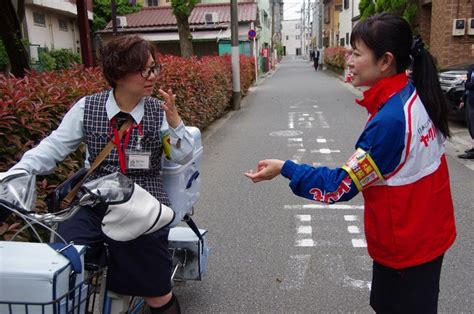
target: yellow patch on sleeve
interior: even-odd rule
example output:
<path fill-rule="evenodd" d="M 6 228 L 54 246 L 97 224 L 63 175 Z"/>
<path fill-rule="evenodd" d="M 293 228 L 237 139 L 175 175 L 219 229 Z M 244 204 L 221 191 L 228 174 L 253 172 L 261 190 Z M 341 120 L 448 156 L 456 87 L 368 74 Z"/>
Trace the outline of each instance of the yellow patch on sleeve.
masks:
<path fill-rule="evenodd" d="M 360 148 L 358 148 L 354 153 L 342 167 L 349 175 L 353 181 L 356 185 L 359 191 L 361 191 L 372 184 L 378 181 L 383 179 L 383 177 L 375 163 L 368 153 Z"/>
<path fill-rule="evenodd" d="M 162 141 L 164 157 L 168 160 L 171 160 L 171 138 L 169 134 L 164 134 L 162 137 Z"/>

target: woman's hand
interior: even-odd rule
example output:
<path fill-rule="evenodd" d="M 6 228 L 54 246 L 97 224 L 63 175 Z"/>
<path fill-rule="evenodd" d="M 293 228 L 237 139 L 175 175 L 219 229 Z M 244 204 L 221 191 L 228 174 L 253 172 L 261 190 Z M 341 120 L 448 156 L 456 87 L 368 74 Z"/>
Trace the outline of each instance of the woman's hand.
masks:
<path fill-rule="evenodd" d="M 270 180 L 280 174 L 284 163 L 284 161 L 276 159 L 269 159 L 263 160 L 258 162 L 256 172 L 253 172 L 253 170 L 248 170 L 250 171 L 243 174 L 249 178 L 255 183 L 265 180 Z"/>
<path fill-rule="evenodd" d="M 168 123 L 173 129 L 177 128 L 181 121 L 181 119 L 178 112 L 176 107 L 175 102 L 176 95 L 174 94 L 173 93 L 171 89 L 168 89 L 168 93 L 159 88 L 159 92 L 164 99 L 165 102 L 161 107 L 165 112 Z"/>

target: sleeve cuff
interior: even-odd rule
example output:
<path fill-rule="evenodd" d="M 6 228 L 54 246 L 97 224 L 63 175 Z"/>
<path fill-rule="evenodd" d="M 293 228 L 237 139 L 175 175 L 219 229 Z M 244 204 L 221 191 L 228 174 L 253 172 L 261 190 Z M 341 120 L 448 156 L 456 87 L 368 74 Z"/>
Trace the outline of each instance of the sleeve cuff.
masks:
<path fill-rule="evenodd" d="M 288 179 L 290 179 L 291 180 L 293 175 L 296 170 L 297 166 L 297 164 L 292 161 L 288 160 L 286 160 L 281 170 L 281 175 L 282 175 Z"/>
<path fill-rule="evenodd" d="M 169 127 L 169 131 L 171 139 L 172 144 L 175 144 L 179 139 L 183 139 L 186 131 L 185 126 L 182 120 L 181 121 L 180 123 L 175 129 L 170 126 Z"/>

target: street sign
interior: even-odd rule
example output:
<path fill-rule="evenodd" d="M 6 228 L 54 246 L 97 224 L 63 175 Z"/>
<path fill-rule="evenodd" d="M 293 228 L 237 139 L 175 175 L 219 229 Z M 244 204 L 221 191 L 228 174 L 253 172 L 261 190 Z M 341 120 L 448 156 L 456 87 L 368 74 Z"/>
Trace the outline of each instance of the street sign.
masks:
<path fill-rule="evenodd" d="M 255 30 L 254 29 L 250 29 L 248 32 L 248 37 L 249 39 L 253 39 L 255 38 L 257 34 Z"/>

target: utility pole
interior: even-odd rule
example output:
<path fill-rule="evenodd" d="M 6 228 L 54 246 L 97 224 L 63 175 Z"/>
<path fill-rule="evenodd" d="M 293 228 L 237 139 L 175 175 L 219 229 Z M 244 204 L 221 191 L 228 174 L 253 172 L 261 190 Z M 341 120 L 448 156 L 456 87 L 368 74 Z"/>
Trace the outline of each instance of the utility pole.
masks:
<path fill-rule="evenodd" d="M 232 96 L 233 110 L 239 110 L 240 108 L 241 95 L 240 78 L 239 50 L 238 17 L 238 13 L 237 0 L 231 0 L 231 44 L 232 76 L 233 93 Z"/>
<path fill-rule="evenodd" d="M 270 0 L 271 2 L 271 12 L 272 16 L 271 27 L 271 63 L 273 66 L 273 61 L 275 60 L 274 51 L 274 47 L 275 23 L 275 16 L 274 12 L 275 8 L 275 0 Z"/>
<path fill-rule="evenodd" d="M 116 10 L 116 2 L 115 0 L 111 0 L 111 14 L 112 24 L 113 32 L 113 36 L 116 36 L 117 34 L 117 20 L 116 15 L 117 17 Z"/>
<path fill-rule="evenodd" d="M 81 55 L 83 64 L 87 67 L 92 67 L 93 65 L 92 50 L 90 34 L 88 15 L 87 5 L 86 4 L 86 0 L 77 0 L 76 3 L 77 12 L 78 20 L 78 25 L 80 37 Z"/>
<path fill-rule="evenodd" d="M 301 54 L 305 59 L 304 47 L 305 45 L 304 36 L 305 18 L 305 14 L 304 16 L 305 10 L 305 0 L 303 0 L 303 2 L 301 10 L 301 17 L 300 34 L 301 50 Z"/>

